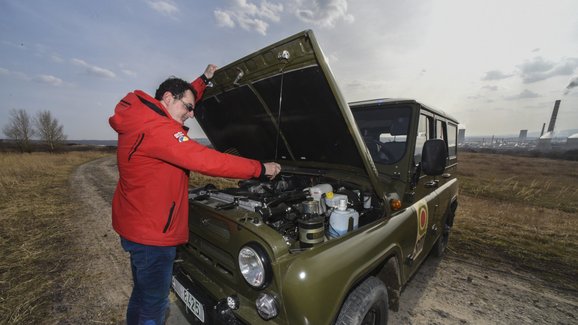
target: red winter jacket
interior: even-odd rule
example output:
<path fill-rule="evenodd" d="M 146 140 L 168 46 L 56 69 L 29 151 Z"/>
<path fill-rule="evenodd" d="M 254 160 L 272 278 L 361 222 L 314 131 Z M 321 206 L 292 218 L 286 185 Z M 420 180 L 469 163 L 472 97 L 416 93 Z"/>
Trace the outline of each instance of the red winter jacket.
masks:
<path fill-rule="evenodd" d="M 218 176 L 245 179 L 261 176 L 262 164 L 258 161 L 222 153 L 208 148 L 188 138 L 186 128 L 170 117 L 169 113 L 159 101 L 141 91 L 137 90 L 126 95 L 116 106 L 114 115 L 109 119 L 109 123 L 118 134 L 117 162 L 120 177 L 114 195 L 112 205 L 112 218 L 113 228 L 121 237 L 140 244 L 159 246 L 174 246 L 188 242 L 188 192 L 189 170 L 212 176 Z M 197 92 L 197 98 L 201 98 L 205 85 L 200 78 L 191 83 Z"/>

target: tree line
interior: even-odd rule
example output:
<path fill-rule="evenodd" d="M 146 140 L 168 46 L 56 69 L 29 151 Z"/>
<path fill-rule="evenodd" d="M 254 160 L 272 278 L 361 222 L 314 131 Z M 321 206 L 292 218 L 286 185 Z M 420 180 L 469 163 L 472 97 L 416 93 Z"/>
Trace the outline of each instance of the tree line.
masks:
<path fill-rule="evenodd" d="M 53 117 L 50 111 L 40 111 L 32 118 L 25 109 L 12 109 L 10 112 L 10 118 L 8 124 L 3 127 L 3 132 L 6 137 L 14 141 L 21 152 L 32 152 L 32 139 L 37 138 L 42 142 L 47 145 L 50 152 L 54 152 L 67 138 L 63 131 L 63 126 L 59 123 L 57 119 Z"/>

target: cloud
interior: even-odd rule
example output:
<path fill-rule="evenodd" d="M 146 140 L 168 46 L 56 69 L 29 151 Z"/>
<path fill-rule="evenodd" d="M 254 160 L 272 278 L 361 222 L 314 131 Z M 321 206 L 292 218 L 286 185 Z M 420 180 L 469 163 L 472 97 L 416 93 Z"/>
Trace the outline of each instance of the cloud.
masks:
<path fill-rule="evenodd" d="M 64 62 L 64 61 L 59 55 L 55 54 L 52 54 L 54 55 L 50 55 L 52 56 L 50 57 L 53 62 L 60 63 Z"/>
<path fill-rule="evenodd" d="M 226 27 L 233 28 L 235 27 L 235 23 L 232 18 L 230 14 L 224 11 L 220 10 L 215 10 L 214 12 L 214 16 L 217 22 L 217 25 L 221 27 Z"/>
<path fill-rule="evenodd" d="M 22 80 L 26 80 L 27 81 L 31 79 L 24 73 L 16 71 L 13 71 L 3 68 L 0 67 L 0 76 L 4 75 L 5 76 L 12 76 L 18 79 Z"/>
<path fill-rule="evenodd" d="M 86 69 L 85 71 L 88 75 L 102 78 L 106 78 L 111 79 L 116 77 L 115 73 L 111 71 L 97 66 L 91 65 L 80 59 L 75 59 L 71 60 L 74 65 L 83 67 Z"/>
<path fill-rule="evenodd" d="M 332 53 L 326 56 L 327 63 L 334 64 L 338 62 L 339 61 L 339 57 L 336 54 Z"/>
<path fill-rule="evenodd" d="M 484 86 L 481 88 L 489 91 L 497 91 L 498 89 L 498 87 L 494 85 L 485 85 L 487 86 Z"/>
<path fill-rule="evenodd" d="M 564 95 L 567 95 L 570 91 L 573 88 L 578 87 L 578 77 L 574 77 L 576 78 L 572 79 L 566 88 Z"/>
<path fill-rule="evenodd" d="M 481 79 L 485 81 L 489 81 L 500 80 L 505 79 L 510 77 L 514 75 L 510 74 L 505 74 L 502 72 L 498 70 L 494 70 L 486 72 L 486 75 Z"/>
<path fill-rule="evenodd" d="M 238 22 L 241 27 L 246 30 L 254 30 L 263 35 L 266 35 L 267 30 L 269 25 L 268 23 L 260 19 L 243 17 L 238 19 Z"/>
<path fill-rule="evenodd" d="M 137 76 L 136 72 L 133 71 L 128 69 L 121 69 L 122 72 L 126 75 L 131 77 L 135 77 Z"/>
<path fill-rule="evenodd" d="M 283 10 L 283 5 L 281 4 L 276 4 L 270 3 L 266 1 L 261 2 L 260 10 L 260 14 L 261 16 L 274 22 L 279 22 L 280 20 L 280 14 Z"/>
<path fill-rule="evenodd" d="M 520 94 L 508 97 L 507 97 L 504 99 L 510 100 L 527 99 L 532 98 L 536 98 L 540 97 L 540 95 L 531 91 L 527 89 L 526 89 L 520 93 Z"/>
<path fill-rule="evenodd" d="M 347 93 L 355 93 L 359 94 L 362 93 L 364 98 L 365 99 L 370 97 L 374 97 L 374 93 L 383 93 L 383 89 L 388 89 L 388 85 L 386 81 L 380 80 L 365 80 L 356 79 L 345 82 L 342 89 Z"/>
<path fill-rule="evenodd" d="M 557 62 L 547 61 L 541 57 L 536 57 L 531 60 L 524 63 L 518 66 L 519 71 L 524 83 L 532 83 L 551 78 L 552 77 L 569 75 L 573 74 L 578 66 L 578 58 L 565 58 Z"/>
<path fill-rule="evenodd" d="M 173 15 L 179 11 L 177 6 L 173 3 L 170 1 L 150 0 L 149 2 L 148 0 L 148 5 L 154 10 L 164 15 L 168 16 L 173 17 Z"/>
<path fill-rule="evenodd" d="M 31 79 L 36 82 L 48 84 L 54 86 L 60 86 L 63 82 L 63 80 L 57 77 L 50 75 L 39 75 Z"/>
<path fill-rule="evenodd" d="M 255 0 L 232 0 L 231 5 L 227 8 L 219 8 L 213 11 L 213 14 L 218 26 L 222 27 L 233 28 L 238 26 L 249 31 L 255 31 L 262 35 L 266 35 L 271 23 L 276 23 L 281 21 L 281 15 L 285 9 L 284 5 L 289 8 L 291 8 L 286 11 L 294 13 L 297 18 L 306 23 L 325 28 L 332 28 L 336 26 L 339 21 L 354 22 L 354 16 L 348 13 L 348 5 L 347 0 L 291 0 L 285 1 L 284 4 L 266 0 L 261 0 L 258 5 Z"/>
<path fill-rule="evenodd" d="M 281 19 L 280 15 L 283 11 L 284 8 L 282 4 L 278 3 L 273 3 L 266 0 L 261 1 L 260 5 L 258 6 L 248 0 L 234 0 L 232 5 L 227 9 L 217 9 L 212 11 L 218 26 L 222 27 L 233 28 L 237 25 L 248 31 L 255 31 L 262 35 L 266 35 L 269 26 L 269 22 L 279 22 Z"/>
<path fill-rule="evenodd" d="M 333 28 L 340 19 L 350 23 L 354 21 L 354 16 L 348 13 L 348 7 L 347 0 L 297 0 L 297 8 L 295 11 L 296 16 L 303 21 L 324 28 Z"/>

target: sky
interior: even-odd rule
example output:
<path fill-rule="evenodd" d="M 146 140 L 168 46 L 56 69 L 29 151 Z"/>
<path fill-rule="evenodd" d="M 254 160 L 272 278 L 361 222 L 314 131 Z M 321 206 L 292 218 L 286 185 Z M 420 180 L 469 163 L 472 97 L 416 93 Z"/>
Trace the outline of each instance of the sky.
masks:
<path fill-rule="evenodd" d="M 543 123 L 548 124 L 555 100 L 562 100 L 555 130 L 578 129 L 578 0 L 431 0 L 214 0 L 210 1 L 190 0 L 0 0 L 0 128 L 8 123 L 11 109 L 24 109 L 31 115 L 47 110 L 64 126 L 64 133 L 72 140 L 115 140 L 116 134 L 107 123 L 115 106 L 129 91 L 140 89 L 152 95 L 159 84 L 171 75 L 191 80 L 202 74 L 208 62 L 223 66 L 279 40 L 307 29 L 313 30 L 343 94 L 348 101 L 382 98 L 412 98 L 442 110 L 459 120 L 467 135 L 517 135 L 521 129 L 540 133 Z M 191 137 L 205 137 L 194 121 L 188 121 Z"/>

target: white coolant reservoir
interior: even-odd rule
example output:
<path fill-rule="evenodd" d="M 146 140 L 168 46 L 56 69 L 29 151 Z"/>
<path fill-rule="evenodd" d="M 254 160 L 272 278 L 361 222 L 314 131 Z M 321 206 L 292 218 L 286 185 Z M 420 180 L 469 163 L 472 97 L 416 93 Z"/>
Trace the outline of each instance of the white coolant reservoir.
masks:
<path fill-rule="evenodd" d="M 341 194 L 336 194 L 332 192 L 330 192 L 326 194 L 325 202 L 327 207 L 330 208 L 337 208 L 339 204 L 340 200 L 345 200 L 346 203 L 348 198 L 347 195 Z"/>
<path fill-rule="evenodd" d="M 325 194 L 329 193 L 333 191 L 331 184 L 318 184 L 318 185 L 310 187 L 309 190 L 311 195 L 315 201 L 320 201 L 321 198 L 323 194 Z"/>
<path fill-rule="evenodd" d="M 351 208 L 347 208 L 347 199 L 341 199 L 336 209 L 333 210 L 330 216 L 329 225 L 328 235 L 333 238 L 345 235 L 348 231 L 351 223 L 352 230 L 359 228 L 358 227 L 359 213 L 355 210 Z"/>

